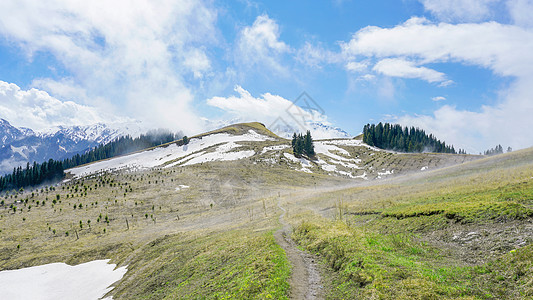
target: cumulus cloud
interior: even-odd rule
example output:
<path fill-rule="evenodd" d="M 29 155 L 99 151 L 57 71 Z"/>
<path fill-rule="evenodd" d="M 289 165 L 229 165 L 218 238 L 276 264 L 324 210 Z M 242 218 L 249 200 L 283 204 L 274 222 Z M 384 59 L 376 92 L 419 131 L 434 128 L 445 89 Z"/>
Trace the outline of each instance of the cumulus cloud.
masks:
<path fill-rule="evenodd" d="M 376 63 L 372 70 L 382 74 L 393 77 L 410 78 L 415 78 L 424 80 L 431 83 L 436 82 L 442 82 L 446 81 L 446 77 L 444 73 L 439 72 L 425 67 L 417 67 L 414 62 L 408 61 L 403 59 L 393 58 L 383 59 Z"/>
<path fill-rule="evenodd" d="M 347 56 L 384 57 L 412 57 L 417 58 L 420 64 L 451 62 L 458 62 L 477 65 L 488 68 L 498 75 L 507 76 L 521 76 L 530 74 L 529 66 L 533 61 L 533 56 L 531 52 L 533 45 L 533 32 L 519 27 L 491 22 L 478 24 L 460 24 L 456 25 L 444 23 L 436 24 L 427 23 L 425 19 L 413 18 L 405 23 L 392 28 L 366 27 L 355 33 L 350 41 L 342 45 L 343 51 Z"/>
<path fill-rule="evenodd" d="M 66 93 L 83 95 L 75 101 L 83 101 L 87 104 L 96 104 L 103 98 L 114 103 L 114 112 L 131 116 L 159 126 L 179 127 L 191 130 L 199 129 L 196 115 L 190 105 L 194 98 L 183 77 L 191 74 L 198 79 L 211 68 L 209 59 L 202 47 L 216 42 L 216 12 L 202 1 L 183 0 L 179 1 L 119 0 L 72 1 L 62 0 L 44 1 L 20 0 L 7 0 L 0 3 L 0 31 L 11 43 L 19 46 L 27 54 L 29 61 L 38 52 L 50 52 L 66 69 L 73 84 L 72 89 L 68 90 L 69 82 L 60 77 L 54 85 L 54 79 L 46 78 L 46 89 L 53 95 Z"/>
<path fill-rule="evenodd" d="M 279 39 L 280 35 L 280 30 L 277 23 L 266 15 L 262 15 L 257 17 L 253 24 L 242 29 L 237 40 L 237 47 L 235 57 L 236 62 L 241 65 L 248 67 L 265 66 L 281 74 L 286 73 L 286 70 L 280 62 L 281 56 L 284 54 L 292 51 L 288 45 Z"/>
<path fill-rule="evenodd" d="M 533 109 L 533 103 L 531 103 L 531 92 L 524 89 L 525 85 L 518 85 L 509 95 L 507 100 L 496 106 L 483 106 L 480 111 L 461 110 L 449 105 L 445 105 L 429 115 L 403 115 L 397 120 L 402 124 L 418 126 L 429 130 L 438 137 L 458 147 L 463 148 L 472 153 L 482 152 L 499 144 L 518 149 L 531 146 L 533 135 L 529 129 L 532 125 L 530 120 Z"/>
<path fill-rule="evenodd" d="M 462 148 L 477 152 L 500 143 L 516 148 L 529 147 L 533 138 L 533 132 L 529 130 L 520 130 L 532 126 L 530 115 L 533 113 L 533 92 L 530 88 L 533 84 L 533 71 L 529 66 L 533 65 L 533 31 L 522 27 L 491 22 L 476 24 L 449 24 L 445 23 L 433 24 L 422 18 L 413 18 L 404 23 L 392 28 L 367 27 L 355 33 L 350 41 L 342 45 L 346 57 L 365 57 L 376 58 L 380 61 L 398 62 L 407 58 L 420 64 L 411 73 L 394 69 L 385 69 L 377 63 L 374 68 L 378 71 L 403 77 L 419 75 L 421 77 L 419 68 L 425 64 L 450 62 L 481 66 L 490 70 L 496 75 L 514 78 L 514 82 L 507 89 L 500 91 L 501 98 L 495 99 L 498 104 L 493 106 L 484 106 L 478 111 L 461 110 L 447 105 L 440 108 L 431 115 L 408 115 L 400 117 L 399 121 L 407 125 L 417 125 L 435 133 L 440 137 Z M 433 75 L 433 80 L 442 79 L 442 75 L 430 72 L 424 76 Z"/>
<path fill-rule="evenodd" d="M 121 121 L 109 116 L 93 107 L 77 104 L 71 101 L 61 101 L 51 96 L 45 92 L 34 88 L 27 90 L 22 90 L 15 84 L 0 81 L 0 118 L 6 119 L 13 125 L 17 127 L 27 127 L 38 131 L 52 127 L 62 125 L 87 125 L 102 122 L 112 122 Z"/>
<path fill-rule="evenodd" d="M 321 108 L 314 103 L 312 99 L 304 97 L 295 102 L 286 99 L 280 96 L 267 93 L 263 94 L 259 97 L 254 97 L 246 90 L 240 86 L 236 86 L 235 91 L 237 95 L 226 97 L 214 97 L 207 100 L 208 105 L 218 108 L 230 114 L 234 119 L 243 122 L 257 121 L 261 122 L 278 134 L 286 136 L 290 135 L 294 132 L 304 132 L 310 129 L 314 138 L 331 138 L 339 135 L 339 132 L 334 131 L 315 126 L 315 125 L 320 124 L 331 126 Z"/>

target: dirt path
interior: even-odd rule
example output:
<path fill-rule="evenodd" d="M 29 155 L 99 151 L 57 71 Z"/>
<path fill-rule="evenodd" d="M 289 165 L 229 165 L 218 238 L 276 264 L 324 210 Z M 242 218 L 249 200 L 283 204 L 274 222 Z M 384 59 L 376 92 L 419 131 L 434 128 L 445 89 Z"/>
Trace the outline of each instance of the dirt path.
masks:
<path fill-rule="evenodd" d="M 298 249 L 295 243 L 290 237 L 291 227 L 284 219 L 286 211 L 278 201 L 278 207 L 284 212 L 280 215 L 279 220 L 283 227 L 274 233 L 275 240 L 285 251 L 288 258 L 292 266 L 292 274 L 289 282 L 291 287 L 290 296 L 291 299 L 323 299 L 321 277 L 314 257 L 311 255 Z"/>

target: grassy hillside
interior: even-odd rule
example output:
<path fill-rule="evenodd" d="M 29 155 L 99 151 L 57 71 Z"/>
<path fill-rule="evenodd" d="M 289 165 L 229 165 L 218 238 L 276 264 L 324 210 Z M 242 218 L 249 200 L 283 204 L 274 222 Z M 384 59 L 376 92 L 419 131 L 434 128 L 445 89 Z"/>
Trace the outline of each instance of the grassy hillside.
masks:
<path fill-rule="evenodd" d="M 294 238 L 306 249 L 320 256 L 329 269 L 332 284 L 329 288 L 329 298 L 436 299 L 440 298 L 457 299 L 524 299 L 533 297 L 533 176 L 533 148 L 447 168 L 420 176 L 392 180 L 386 184 L 346 189 L 316 195 L 294 205 L 291 210 L 300 212 L 293 215 L 292 221 L 295 227 Z"/>
<path fill-rule="evenodd" d="M 71 180 L 53 187 L 44 187 L 8 196 L 0 206 L 0 271 L 55 262 L 74 264 L 107 258 L 129 270 L 111 293 L 114 299 L 284 299 L 290 296 L 290 264 L 284 251 L 276 242 L 273 234 L 279 227 L 280 205 L 286 209 L 285 219 L 294 226 L 293 238 L 302 248 L 316 254 L 322 263 L 325 294 L 332 299 L 370 298 L 453 299 L 511 299 L 532 297 L 533 185 L 533 150 L 529 149 L 483 159 L 475 156 L 439 154 L 399 154 L 376 150 L 349 140 L 319 141 L 323 150 L 316 161 L 292 161 L 287 140 L 274 139 L 265 141 L 239 141 L 237 151 L 254 151 L 255 155 L 235 161 L 212 161 L 190 165 L 176 164 L 166 168 L 104 172 Z M 350 178 L 337 171 L 348 171 L 355 175 L 366 172 L 368 180 Z M 252 127 L 242 124 L 225 130 L 246 133 Z M 206 154 L 216 152 L 222 142 L 200 150 Z M 302 171 L 305 162 L 310 172 Z"/>
<path fill-rule="evenodd" d="M 108 257 L 115 263 L 128 266 L 128 272 L 113 292 L 114 299 L 209 298 L 217 299 L 252 298 L 265 298 L 280 299 L 287 298 L 290 267 L 282 249 L 274 241 L 272 233 L 278 226 L 277 191 L 297 189 L 318 181 L 322 184 L 337 184 L 344 181 L 340 178 L 309 174 L 294 177 L 295 172 L 282 166 L 259 170 L 250 159 L 236 162 L 216 162 L 185 167 L 137 172 L 121 172 L 97 175 L 69 182 L 56 187 L 29 191 L 4 199 L 4 205 L 0 212 L 0 270 L 15 269 L 55 262 L 75 264 Z M 10 209 L 12 203 L 17 209 Z"/>

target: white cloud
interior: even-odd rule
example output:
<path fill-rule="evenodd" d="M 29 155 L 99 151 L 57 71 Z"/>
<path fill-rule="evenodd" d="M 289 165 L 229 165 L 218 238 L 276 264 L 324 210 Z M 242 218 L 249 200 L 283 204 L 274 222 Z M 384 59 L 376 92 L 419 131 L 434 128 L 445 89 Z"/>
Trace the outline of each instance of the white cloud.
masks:
<path fill-rule="evenodd" d="M 281 55 L 291 51 L 290 47 L 282 41 L 279 40 L 280 32 L 278 24 L 266 15 L 262 15 L 257 17 L 252 26 L 243 28 L 238 38 L 236 54 L 235 58 L 237 62 L 247 67 L 260 66 L 265 66 L 277 72 L 282 74 L 286 72 L 286 68 L 280 63 Z"/>
<path fill-rule="evenodd" d="M 420 2 L 423 4 L 425 9 L 441 20 L 446 21 L 458 21 L 463 22 L 480 21 L 485 20 L 491 16 L 492 12 L 492 6 L 501 0 L 449 0 L 445 1 L 439 0 L 421 0 Z"/>
<path fill-rule="evenodd" d="M 530 67 L 533 63 L 533 30 L 513 25 L 504 25 L 493 22 L 474 24 L 431 24 L 426 19 L 413 18 L 404 23 L 392 28 L 367 27 L 355 33 L 350 41 L 342 45 L 346 57 L 362 57 L 379 59 L 409 59 L 415 61 L 421 66 L 430 63 L 459 63 L 479 66 L 489 69 L 496 75 L 514 78 L 514 82 L 506 89 L 499 92 L 500 98 L 494 101 L 498 103 L 493 106 L 483 106 L 477 111 L 462 110 L 447 105 L 440 108 L 431 115 L 402 116 L 399 120 L 407 125 L 420 126 L 459 147 L 475 152 L 500 144 L 517 149 L 532 146 L 533 131 L 524 129 L 533 126 L 530 116 L 533 112 L 533 89 L 533 71 Z"/>
<path fill-rule="evenodd" d="M 533 0 L 451 0 L 447 1 L 433 0 L 420 0 L 426 10 L 441 21 L 452 22 L 474 22 L 495 20 L 497 16 L 508 16 L 515 25 L 523 27 L 533 27 L 533 20 L 531 16 L 533 9 Z"/>
<path fill-rule="evenodd" d="M 99 102 L 102 98 L 114 103 L 115 112 L 125 114 L 155 125 L 192 130 L 197 130 L 199 126 L 195 113 L 191 107 L 193 97 L 183 78 L 190 73 L 200 79 L 203 73 L 209 70 L 209 60 L 202 47 L 217 42 L 216 12 L 202 1 L 185 0 L 177 1 L 122 0 L 112 1 L 99 0 L 83 1 L 54 0 L 50 1 L 16 0 L 6 0 L 0 2 L 0 33 L 23 50 L 30 60 L 36 52 L 49 52 L 63 65 L 79 94 L 88 96 L 83 100 L 88 103 L 94 99 Z M 68 80 L 58 79 L 59 84 L 52 84 L 52 79 L 45 79 L 50 93 L 59 95 L 67 91 Z"/>
<path fill-rule="evenodd" d="M 27 90 L 22 90 L 15 84 L 0 81 L 0 118 L 6 119 L 13 125 L 17 127 L 27 127 L 38 131 L 52 127 L 62 125 L 87 125 L 102 122 L 111 122 L 122 121 L 113 118 L 98 110 L 93 107 L 77 104 L 71 101 L 61 101 L 51 96 L 45 92 L 34 88 Z"/>
<path fill-rule="evenodd" d="M 398 120 L 401 124 L 421 127 L 435 134 L 438 138 L 454 145 L 459 148 L 463 148 L 472 153 L 482 152 L 499 144 L 518 149 L 532 146 L 533 134 L 530 129 L 532 125 L 530 120 L 533 109 L 533 103 L 524 97 L 532 93 L 528 91 L 522 91 L 516 90 L 511 97 L 518 96 L 517 101 L 506 101 L 494 107 L 484 105 L 479 112 L 458 109 L 453 106 L 446 105 L 438 109 L 431 115 L 401 116 Z M 519 94 L 525 92 L 524 96 Z"/>
<path fill-rule="evenodd" d="M 533 12 L 533 0 L 511 0 L 507 2 L 507 6 L 510 15 L 513 21 L 516 25 L 529 28 L 533 27 L 533 20 L 532 16 Z"/>
<path fill-rule="evenodd" d="M 445 101 L 446 99 L 445 97 L 441 96 L 435 96 L 437 97 L 432 97 L 431 100 L 437 102 L 441 101 Z"/>
<path fill-rule="evenodd" d="M 365 71 L 368 67 L 368 63 L 362 62 L 361 62 L 350 61 L 346 63 L 345 68 L 347 71 L 356 73 Z"/>
<path fill-rule="evenodd" d="M 340 54 L 328 50 L 324 48 L 320 44 L 314 45 L 308 42 L 306 42 L 304 46 L 297 51 L 295 59 L 308 66 L 313 67 L 321 68 L 324 64 L 341 63 L 343 60 Z"/>
<path fill-rule="evenodd" d="M 384 58 L 397 57 L 409 57 L 416 58 L 419 64 L 451 62 L 458 62 L 477 65 L 488 68 L 498 75 L 507 76 L 521 76 L 530 74 L 529 64 L 533 63 L 533 56 L 531 52 L 533 45 L 533 32 L 511 25 L 504 25 L 492 22 L 477 24 L 461 24 L 455 25 L 443 23 L 437 24 L 429 24 L 423 19 L 413 18 L 403 24 L 390 28 L 382 28 L 370 26 L 362 29 L 355 33 L 349 42 L 341 45 L 346 56 L 358 56 Z"/>
<path fill-rule="evenodd" d="M 201 78 L 205 72 L 209 71 L 211 67 L 209 59 L 205 53 L 199 49 L 193 49 L 185 53 L 184 60 L 184 65 L 191 70 L 196 78 Z"/>
<path fill-rule="evenodd" d="M 233 119 L 242 122 L 260 121 L 276 133 L 283 133 L 276 130 L 277 126 L 283 126 L 285 131 L 290 134 L 294 131 L 304 132 L 306 130 L 310 130 L 314 138 L 330 138 L 335 136 L 339 136 L 337 132 L 314 128 L 313 124 L 319 123 L 324 125 L 331 126 L 326 116 L 319 111 L 320 107 L 315 110 L 301 108 L 307 106 L 297 100 L 296 104 L 280 96 L 266 93 L 256 98 L 240 86 L 236 86 L 235 91 L 238 95 L 226 97 L 214 97 L 207 100 L 207 104 L 211 106 L 216 107 L 230 114 Z M 312 101 L 307 103 L 313 105 Z"/>
<path fill-rule="evenodd" d="M 367 81 L 372 81 L 376 79 L 376 76 L 371 74 L 367 74 L 363 75 L 359 77 L 358 76 L 358 80 Z"/>
<path fill-rule="evenodd" d="M 424 80 L 431 83 L 436 82 L 442 82 L 446 81 L 446 77 L 443 73 L 424 67 L 417 67 L 413 62 L 402 59 L 396 58 L 390 58 L 386 59 L 383 59 L 376 63 L 372 70 L 385 75 L 393 77 L 410 78 L 415 78 Z"/>

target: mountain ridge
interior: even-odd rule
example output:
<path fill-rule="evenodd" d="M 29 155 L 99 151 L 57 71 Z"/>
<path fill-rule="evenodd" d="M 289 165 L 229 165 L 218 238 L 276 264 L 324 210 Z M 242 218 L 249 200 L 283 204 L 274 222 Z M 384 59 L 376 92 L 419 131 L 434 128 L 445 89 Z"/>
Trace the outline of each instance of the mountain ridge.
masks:
<path fill-rule="evenodd" d="M 108 159 L 73 168 L 65 171 L 75 177 L 82 177 L 92 174 L 127 170 L 133 171 L 180 166 L 231 161 L 240 161 L 245 164 L 259 165 L 263 167 L 285 166 L 289 169 L 301 172 L 345 177 L 353 179 L 379 179 L 407 172 L 421 172 L 480 158 L 472 155 L 448 155 L 433 153 L 395 153 L 370 146 L 355 138 L 315 139 L 314 144 L 317 155 L 314 159 L 301 158 L 295 157 L 292 152 L 290 140 L 280 137 L 272 132 L 259 122 L 235 124 L 201 134 L 190 137 L 187 145 L 181 140 L 175 141 L 121 156 Z"/>
<path fill-rule="evenodd" d="M 40 163 L 50 159 L 61 160 L 73 156 L 77 154 L 81 154 L 101 144 L 105 144 L 123 135 L 134 134 L 140 133 L 140 128 L 139 124 L 132 123 L 116 124 L 110 124 L 98 123 L 90 125 L 66 126 L 59 126 L 48 129 L 41 132 L 37 132 L 31 129 L 22 127 L 17 128 L 4 119 L 0 119 L 0 126 L 0 173 L 4 174 L 11 172 L 13 168 L 35 162 Z"/>

